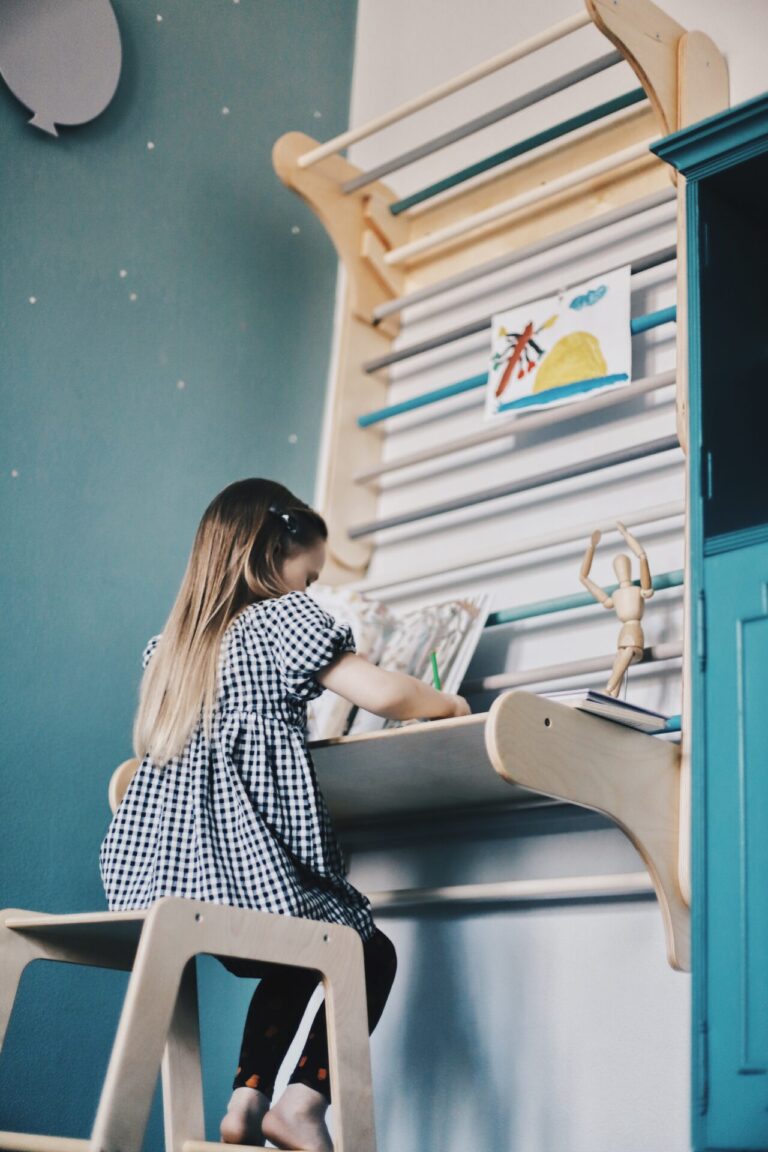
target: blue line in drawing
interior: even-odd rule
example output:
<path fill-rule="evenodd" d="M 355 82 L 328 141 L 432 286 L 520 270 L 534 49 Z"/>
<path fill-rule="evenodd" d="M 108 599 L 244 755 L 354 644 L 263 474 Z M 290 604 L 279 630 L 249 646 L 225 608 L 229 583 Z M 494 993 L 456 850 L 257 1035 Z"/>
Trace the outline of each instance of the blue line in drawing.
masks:
<path fill-rule="evenodd" d="M 602 387 L 606 387 L 628 381 L 629 377 L 626 372 L 602 377 L 579 381 L 549 389 L 541 392 L 522 397 L 510 402 L 500 405 L 497 410 L 499 412 L 525 408 L 530 406 L 547 404 L 560 399 Z"/>

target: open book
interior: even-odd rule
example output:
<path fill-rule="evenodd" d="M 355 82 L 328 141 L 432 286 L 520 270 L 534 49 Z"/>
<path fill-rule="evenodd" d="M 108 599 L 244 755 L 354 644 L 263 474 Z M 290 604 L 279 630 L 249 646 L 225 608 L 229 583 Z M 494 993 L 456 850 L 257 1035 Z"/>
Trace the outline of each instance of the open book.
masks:
<path fill-rule="evenodd" d="M 546 693 L 547 697 L 635 729 L 651 734 L 659 733 L 665 730 L 668 719 L 666 715 L 635 705 L 595 690 L 582 689 L 569 691 Z"/>
<path fill-rule="evenodd" d="M 310 594 L 334 619 L 351 625 L 358 653 L 386 670 L 405 672 L 431 684 L 433 680 L 432 657 L 434 652 L 443 691 L 456 693 L 461 685 L 487 619 L 490 597 L 485 594 L 464 597 L 397 612 L 384 603 L 368 599 L 348 589 L 313 585 Z M 309 739 L 314 740 L 372 731 L 398 724 L 358 708 L 327 690 L 321 697 L 311 703 L 309 709 Z"/>

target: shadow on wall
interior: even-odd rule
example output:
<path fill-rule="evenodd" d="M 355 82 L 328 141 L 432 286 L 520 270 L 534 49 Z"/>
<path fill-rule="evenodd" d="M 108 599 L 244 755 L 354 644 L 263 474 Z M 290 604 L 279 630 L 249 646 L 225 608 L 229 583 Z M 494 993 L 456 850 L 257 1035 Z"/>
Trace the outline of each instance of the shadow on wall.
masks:
<path fill-rule="evenodd" d="M 467 1148 L 500 1148 L 507 1152 L 680 1152 L 687 1147 L 688 1087 L 688 982 L 665 966 L 659 911 L 651 901 L 619 906 L 564 907 L 450 917 L 419 914 L 419 919 L 386 924 L 401 957 L 400 979 L 373 1043 L 379 1148 L 384 1152 L 397 1148 L 466 1152 Z"/>
<path fill-rule="evenodd" d="M 380 1148 L 439 1149 L 494 1148 L 508 1138 L 510 1110 L 514 1101 L 501 1095 L 483 1041 L 488 1029 L 478 1010 L 478 1002 L 463 975 L 470 969 L 459 924 L 444 916 L 421 918 L 418 923 L 384 923 L 384 931 L 393 936 L 400 958 L 399 974 L 383 1021 L 390 1038 L 380 1037 L 391 1052 L 396 1033 L 396 1047 L 406 1058 L 396 1066 L 383 1068 L 375 1062 L 377 1045 L 374 1039 L 374 1067 L 377 1086 L 377 1125 Z"/>

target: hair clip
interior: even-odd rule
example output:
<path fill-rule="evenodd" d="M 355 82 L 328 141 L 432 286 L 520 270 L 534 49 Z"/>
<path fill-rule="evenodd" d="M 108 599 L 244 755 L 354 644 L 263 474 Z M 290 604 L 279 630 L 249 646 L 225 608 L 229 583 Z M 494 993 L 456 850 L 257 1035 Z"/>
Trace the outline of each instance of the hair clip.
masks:
<path fill-rule="evenodd" d="M 299 531 L 299 525 L 294 515 L 286 511 L 280 509 L 273 504 L 268 509 L 269 513 L 279 518 L 283 523 L 287 531 L 292 535 L 297 535 Z"/>

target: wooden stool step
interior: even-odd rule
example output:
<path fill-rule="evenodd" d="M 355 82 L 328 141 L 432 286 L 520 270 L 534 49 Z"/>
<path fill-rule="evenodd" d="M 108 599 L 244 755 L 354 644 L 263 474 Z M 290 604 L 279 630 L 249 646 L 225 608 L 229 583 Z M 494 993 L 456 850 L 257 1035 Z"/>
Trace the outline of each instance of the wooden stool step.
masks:
<path fill-rule="evenodd" d="M 193 1140 L 186 1140 L 182 1145 L 182 1152 L 275 1152 L 275 1150 L 264 1146 L 242 1145 L 227 1143 L 212 1142 Z M 295 1152 L 301 1152 L 301 1150 L 295 1150 Z"/>
<path fill-rule="evenodd" d="M 48 1135 L 1 1131 L 0 1136 L 0 1149 L 6 1149 L 10 1152 L 92 1152 L 93 1147 L 89 1139 L 82 1139 L 52 1136 Z"/>
<path fill-rule="evenodd" d="M 6 928 L 43 947 L 48 959 L 81 963 L 128 970 L 132 967 L 147 913 L 143 911 L 116 913 L 85 913 L 58 915 L 27 913 L 6 916 L 3 923 Z"/>

